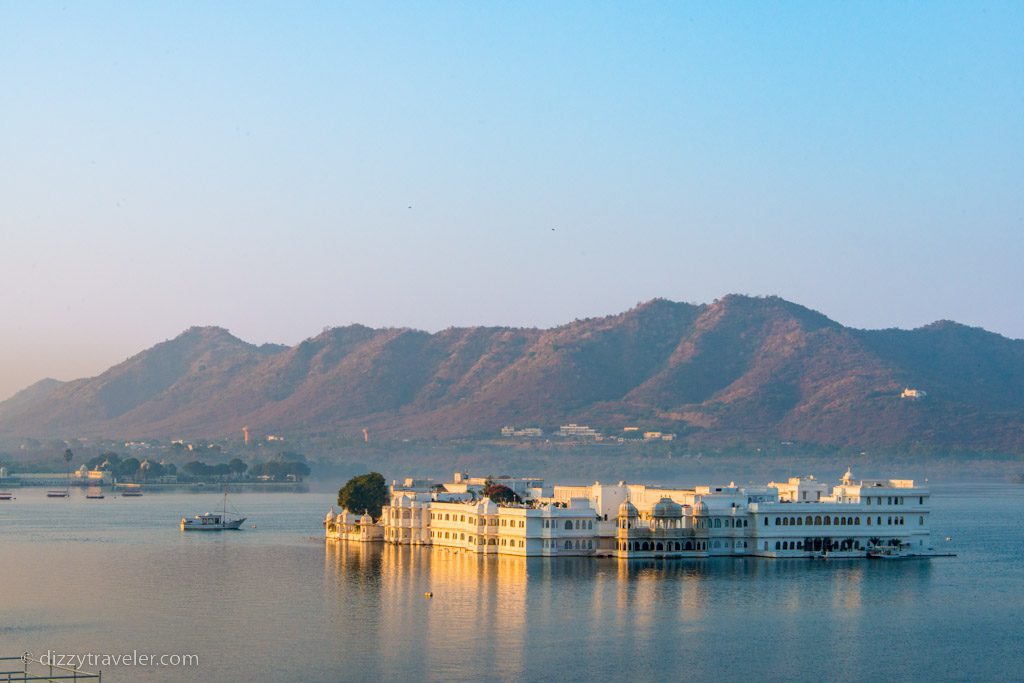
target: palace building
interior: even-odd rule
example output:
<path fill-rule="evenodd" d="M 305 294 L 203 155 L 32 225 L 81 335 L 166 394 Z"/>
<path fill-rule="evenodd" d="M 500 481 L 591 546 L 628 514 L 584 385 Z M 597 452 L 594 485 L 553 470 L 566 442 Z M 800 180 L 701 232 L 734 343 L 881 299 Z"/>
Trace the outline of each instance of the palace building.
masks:
<path fill-rule="evenodd" d="M 933 555 L 929 531 L 929 491 L 910 480 L 855 480 L 849 469 L 836 485 L 829 485 L 812 477 L 789 478 L 785 483 L 770 482 L 767 486 L 697 486 L 691 489 L 662 488 L 624 482 L 583 486 L 547 486 L 538 478 L 496 480 L 516 493 L 521 502 L 500 504 L 482 495 L 487 481 L 457 473 L 451 482 L 436 484 L 429 480 L 408 480 L 390 485 L 390 499 L 378 520 L 348 512 L 329 512 L 324 521 L 326 539 L 331 540 L 436 546 L 476 553 L 527 556 L 584 556 L 630 558 L 667 558 L 741 556 L 810 558 L 825 557 L 900 557 Z"/>

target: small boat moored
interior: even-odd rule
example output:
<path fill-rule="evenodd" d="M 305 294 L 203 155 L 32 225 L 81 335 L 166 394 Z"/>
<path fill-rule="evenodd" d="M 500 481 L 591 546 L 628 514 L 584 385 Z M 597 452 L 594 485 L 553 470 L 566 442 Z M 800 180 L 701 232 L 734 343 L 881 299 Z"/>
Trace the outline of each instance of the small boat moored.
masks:
<path fill-rule="evenodd" d="M 180 530 L 185 531 L 206 531 L 239 530 L 247 518 L 238 516 L 232 517 L 227 514 L 227 492 L 225 488 L 223 508 L 221 513 L 207 513 L 195 515 L 193 519 L 182 518 L 180 522 Z"/>
<path fill-rule="evenodd" d="M 70 494 L 68 490 L 48 490 L 46 494 L 48 498 L 67 498 Z"/>
<path fill-rule="evenodd" d="M 12 492 L 0 492 L 0 501 L 7 501 L 15 499 Z"/>
<path fill-rule="evenodd" d="M 219 513 L 205 513 L 200 515 L 197 515 L 192 519 L 181 518 L 180 527 L 182 531 L 194 530 L 199 531 L 238 530 L 246 518 L 240 518 L 232 519 Z"/>

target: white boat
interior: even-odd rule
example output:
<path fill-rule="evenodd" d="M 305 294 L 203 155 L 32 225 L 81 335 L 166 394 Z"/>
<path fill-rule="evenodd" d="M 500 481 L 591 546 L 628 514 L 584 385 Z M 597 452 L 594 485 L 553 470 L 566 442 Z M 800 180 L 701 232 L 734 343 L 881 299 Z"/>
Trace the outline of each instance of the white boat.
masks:
<path fill-rule="evenodd" d="M 67 498 L 70 494 L 68 490 L 47 490 L 47 497 L 52 498 Z"/>
<path fill-rule="evenodd" d="M 890 560 L 895 560 L 904 559 L 916 556 L 909 551 L 909 544 L 901 544 L 899 545 L 878 545 L 869 547 L 867 551 L 867 556 L 869 559 Z"/>
<path fill-rule="evenodd" d="M 0 492 L 0 501 L 7 501 L 15 499 L 12 492 Z"/>
<path fill-rule="evenodd" d="M 225 491 L 223 508 L 221 513 L 207 513 L 195 515 L 193 519 L 182 518 L 180 522 L 180 530 L 185 531 L 205 531 L 238 530 L 245 521 L 245 517 L 229 516 L 226 509 L 227 491 Z"/>

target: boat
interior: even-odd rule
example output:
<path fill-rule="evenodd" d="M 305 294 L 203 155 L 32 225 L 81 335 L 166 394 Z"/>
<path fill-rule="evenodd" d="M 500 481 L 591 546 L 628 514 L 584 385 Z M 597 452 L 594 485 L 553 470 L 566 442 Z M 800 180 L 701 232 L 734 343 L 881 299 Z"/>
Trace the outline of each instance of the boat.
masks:
<path fill-rule="evenodd" d="M 46 495 L 50 498 L 66 498 L 70 495 L 68 490 L 48 490 Z"/>
<path fill-rule="evenodd" d="M 899 545 L 879 545 L 868 547 L 867 554 L 868 559 L 885 560 L 895 560 L 904 559 L 916 556 L 904 549 L 904 544 Z"/>
<path fill-rule="evenodd" d="M 86 499 L 105 499 L 105 496 L 102 491 L 99 487 L 90 487 L 86 492 Z"/>
<path fill-rule="evenodd" d="M 121 497 L 140 497 L 144 494 L 141 488 L 137 486 L 132 487 L 124 488 L 121 492 Z"/>
<path fill-rule="evenodd" d="M 182 518 L 180 522 L 180 530 L 185 531 L 206 531 L 239 530 L 246 519 L 245 517 L 229 516 L 227 512 L 227 492 L 225 489 L 222 513 L 212 513 L 208 512 L 195 515 L 193 519 Z"/>
<path fill-rule="evenodd" d="M 0 501 L 7 501 L 15 499 L 11 492 L 0 492 Z"/>

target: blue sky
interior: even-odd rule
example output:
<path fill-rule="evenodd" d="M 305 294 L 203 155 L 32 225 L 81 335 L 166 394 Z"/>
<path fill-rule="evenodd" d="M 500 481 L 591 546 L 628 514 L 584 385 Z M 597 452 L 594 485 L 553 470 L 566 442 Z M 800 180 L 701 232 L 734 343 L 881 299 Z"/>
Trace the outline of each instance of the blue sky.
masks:
<path fill-rule="evenodd" d="M 219 324 L 250 341 L 294 343 L 329 325 L 361 323 L 434 329 L 467 324 L 549 325 L 619 311 L 656 296 L 702 303 L 731 292 L 781 295 L 857 327 L 915 327 L 944 317 L 1024 338 L 1024 3 L 56 3 L 0 2 L 0 284 L 4 333 L 0 338 L 0 398 L 46 375 L 64 379 L 90 375 L 193 324 Z"/>

